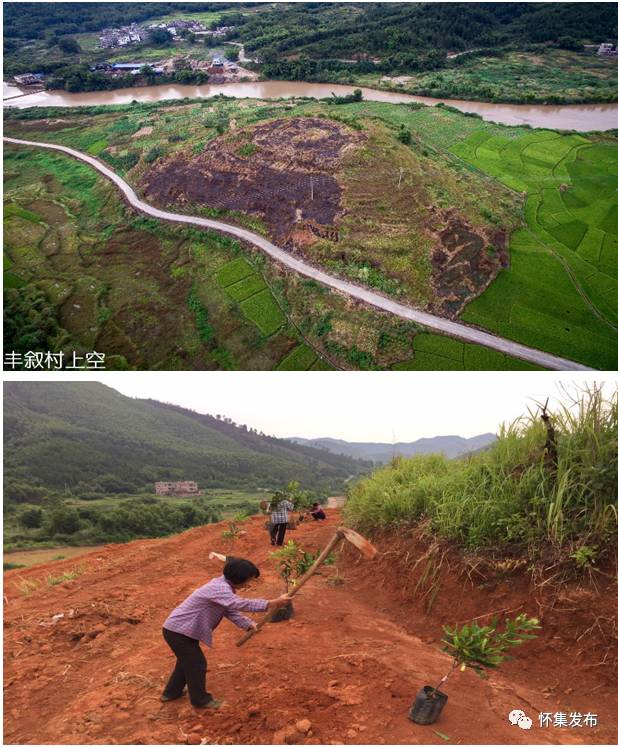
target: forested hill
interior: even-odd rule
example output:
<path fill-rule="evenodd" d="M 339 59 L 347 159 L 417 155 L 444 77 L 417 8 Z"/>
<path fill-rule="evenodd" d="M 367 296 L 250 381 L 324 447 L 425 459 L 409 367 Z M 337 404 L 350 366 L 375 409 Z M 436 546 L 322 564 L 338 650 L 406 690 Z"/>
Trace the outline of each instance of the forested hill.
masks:
<path fill-rule="evenodd" d="M 566 38 L 581 43 L 586 41 L 601 42 L 618 33 L 618 5 L 614 3 L 441 3 L 301 3 L 293 5 L 283 3 L 268 10 L 234 19 L 246 48 L 267 56 L 271 52 L 278 54 L 303 53 L 315 59 L 338 58 L 364 53 L 380 57 L 423 50 L 454 51 L 481 47 L 520 46 L 542 43 L 562 43 Z"/>
<path fill-rule="evenodd" d="M 4 38 L 9 39 L 17 38 L 30 39 L 98 31 L 104 28 L 134 23 L 141 23 L 158 16 L 174 13 L 217 11 L 232 9 L 235 4 L 223 2 L 56 2 L 49 3 L 36 2 L 3 2 Z"/>
<path fill-rule="evenodd" d="M 196 480 L 201 487 L 246 488 L 277 488 L 292 480 L 298 480 L 304 488 L 321 491 L 339 491 L 349 476 L 368 471 L 369 465 L 350 458 L 294 444 L 258 433 L 243 425 L 236 425 L 228 419 L 205 415 L 155 401 L 130 399 L 99 383 L 32 382 L 7 382 L 4 386 L 4 434 L 5 496 L 10 500 L 27 500 L 32 486 L 81 492 L 131 493 L 149 487 L 157 480 L 176 479 Z"/>

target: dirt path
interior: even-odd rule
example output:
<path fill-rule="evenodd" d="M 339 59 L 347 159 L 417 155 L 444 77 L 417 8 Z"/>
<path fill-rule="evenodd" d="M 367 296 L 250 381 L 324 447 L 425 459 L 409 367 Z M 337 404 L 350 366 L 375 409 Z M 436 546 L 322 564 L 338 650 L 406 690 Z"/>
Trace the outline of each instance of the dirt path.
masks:
<path fill-rule="evenodd" d="M 368 289 L 328 274 L 292 256 L 263 237 L 246 229 L 210 219 L 174 213 L 156 208 L 142 201 L 128 184 L 118 175 L 96 158 L 65 146 L 3 137 L 5 142 L 60 151 L 91 165 L 116 185 L 130 205 L 143 214 L 163 220 L 194 225 L 223 232 L 234 236 L 258 248 L 275 260 L 301 275 L 305 276 L 346 295 L 404 319 L 419 323 L 428 328 L 453 337 L 494 349 L 506 354 L 555 370 L 594 370 L 581 364 L 522 345 L 459 322 L 455 322 L 421 311 L 397 302 Z"/>
<path fill-rule="evenodd" d="M 551 710 L 543 693 L 511 683 L 496 672 L 485 682 L 469 672 L 457 675 L 448 686 L 449 702 L 436 727 L 414 725 L 406 716 L 419 686 L 436 681 L 449 667 L 449 659 L 438 649 L 405 632 L 395 608 L 376 606 L 375 597 L 355 590 L 353 582 L 328 583 L 339 570 L 331 565 L 305 587 L 295 600 L 296 616 L 292 621 L 271 625 L 240 649 L 234 645 L 242 632 L 225 619 L 215 633 L 215 648 L 208 653 L 209 689 L 226 703 L 219 711 L 202 712 L 191 707 L 186 698 L 162 705 L 158 697 L 172 665 L 172 656 L 161 637 L 161 625 L 170 610 L 199 585 L 221 572 L 221 564 L 207 559 L 209 549 L 250 557 L 263 571 L 252 596 L 272 596 L 281 592 L 261 516 L 246 522 L 247 534 L 226 547 L 220 524 L 201 527 L 170 538 L 110 546 L 85 558 L 5 573 L 5 741 L 9 743 L 185 743 L 187 733 L 196 733 L 209 743 L 274 744 L 276 732 L 304 718 L 311 722 L 311 732 L 293 738 L 297 743 L 393 744 L 444 743 L 434 729 L 449 737 L 451 743 L 579 743 L 611 740 L 608 730 L 538 728 L 537 713 Z M 338 520 L 333 511 L 325 523 L 304 525 L 289 535 L 308 549 L 317 549 L 331 537 Z M 50 587 L 44 581 L 52 569 L 55 574 L 81 565 L 84 573 L 74 580 Z M 535 720 L 531 732 L 510 725 L 506 717 L 514 707 L 525 711 Z M 16 587 L 25 580 L 41 580 L 41 586 L 24 597 Z M 371 574 L 370 561 L 363 561 L 362 574 Z M 65 615 L 52 624 L 52 615 Z"/>

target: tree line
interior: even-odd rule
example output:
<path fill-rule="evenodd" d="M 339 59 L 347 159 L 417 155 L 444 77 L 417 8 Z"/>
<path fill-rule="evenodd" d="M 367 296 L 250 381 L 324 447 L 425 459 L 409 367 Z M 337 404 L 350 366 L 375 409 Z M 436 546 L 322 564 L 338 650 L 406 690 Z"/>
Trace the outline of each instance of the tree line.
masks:
<path fill-rule="evenodd" d="M 210 505 L 204 498 L 196 498 L 189 502 L 165 502 L 150 496 L 136 497 L 119 501 L 115 506 L 74 506 L 58 496 L 53 496 L 43 505 L 13 506 L 11 510 L 5 511 L 5 543 L 12 547 L 27 546 L 39 543 L 51 543 L 59 545 L 84 545 L 108 542 L 123 542 L 135 539 L 159 537 L 180 532 L 192 527 L 221 521 L 221 505 Z M 248 513 L 255 513 L 256 507 L 243 501 L 237 507 Z"/>

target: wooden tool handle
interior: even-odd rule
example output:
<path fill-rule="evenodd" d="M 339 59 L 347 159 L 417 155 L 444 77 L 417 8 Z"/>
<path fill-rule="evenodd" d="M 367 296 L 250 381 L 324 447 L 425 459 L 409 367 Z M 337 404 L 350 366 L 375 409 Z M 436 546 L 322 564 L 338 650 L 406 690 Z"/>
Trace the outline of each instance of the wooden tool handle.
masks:
<path fill-rule="evenodd" d="M 343 535 L 338 530 L 311 567 L 290 592 L 288 596 L 294 596 L 300 589 L 316 572 L 319 567 L 342 539 Z M 279 608 L 276 607 L 271 610 L 257 623 L 257 627 L 249 630 L 237 641 L 236 646 L 240 647 L 248 640 L 260 631 L 265 624 L 272 620 Z"/>

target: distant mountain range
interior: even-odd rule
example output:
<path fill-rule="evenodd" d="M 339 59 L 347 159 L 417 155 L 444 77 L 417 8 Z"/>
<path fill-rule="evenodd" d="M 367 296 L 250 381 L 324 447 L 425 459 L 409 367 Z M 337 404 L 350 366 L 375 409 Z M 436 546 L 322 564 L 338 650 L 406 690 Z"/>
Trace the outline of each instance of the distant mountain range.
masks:
<path fill-rule="evenodd" d="M 131 399 L 104 385 L 92 382 L 4 382 L 4 447 L 5 495 L 10 500 L 27 500 L 33 486 L 79 494 L 90 491 L 118 494 L 142 490 L 158 480 L 195 480 L 201 488 L 218 487 L 241 489 L 278 488 L 295 479 L 305 488 L 324 492 L 341 491 L 349 478 L 369 471 L 371 465 L 348 457 L 269 436 L 224 417 L 201 414 L 181 407 L 150 400 Z"/>
<path fill-rule="evenodd" d="M 442 453 L 449 458 L 455 458 L 465 454 L 484 449 L 496 440 L 496 434 L 486 433 L 470 438 L 465 438 L 458 436 L 439 436 L 431 438 L 423 438 L 412 442 L 402 443 L 379 443 L 353 442 L 325 437 L 321 438 L 309 439 L 294 437 L 287 440 L 297 444 L 325 450 L 334 454 L 343 455 L 353 458 L 367 460 L 377 463 L 385 463 L 391 460 L 396 455 L 407 457 L 418 454 L 437 453 Z"/>

